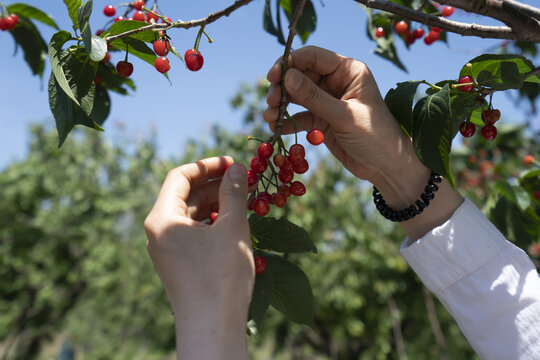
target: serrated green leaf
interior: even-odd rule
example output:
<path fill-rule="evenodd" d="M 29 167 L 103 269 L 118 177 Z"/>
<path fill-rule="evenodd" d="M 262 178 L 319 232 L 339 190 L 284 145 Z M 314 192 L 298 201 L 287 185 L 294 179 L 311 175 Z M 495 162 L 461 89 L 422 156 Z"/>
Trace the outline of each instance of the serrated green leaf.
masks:
<path fill-rule="evenodd" d="M 92 11 L 93 4 L 93 0 L 87 0 L 82 6 L 78 8 L 77 13 L 78 25 L 81 32 L 81 36 L 86 49 L 90 55 L 92 48 L 92 35 L 91 28 L 89 23 L 89 19 L 91 15 Z"/>
<path fill-rule="evenodd" d="M 418 101 L 413 112 L 413 129 L 412 134 L 414 147 L 417 155 L 422 163 L 430 169 L 440 174 L 446 178 L 452 186 L 454 186 L 452 177 L 449 166 L 449 157 L 451 148 L 452 136 L 452 119 L 450 103 L 449 86 L 445 85 L 441 90 L 434 94 L 425 97 Z"/>
<path fill-rule="evenodd" d="M 407 82 L 398 83 L 396 87 L 389 90 L 385 97 L 384 101 L 394 117 L 398 122 L 410 138 L 412 131 L 412 107 L 415 94 L 417 89 L 421 82 L 422 81 L 409 81 Z"/>
<path fill-rule="evenodd" d="M 19 15 L 22 15 L 30 19 L 33 19 L 41 22 L 56 29 L 60 29 L 59 28 L 51 16 L 36 8 L 32 6 L 22 3 L 16 3 L 8 6 L 7 8 L 10 13 L 15 13 Z"/>
<path fill-rule="evenodd" d="M 315 326 L 313 321 L 314 313 L 313 295 L 308 278 L 302 270 L 287 260 L 279 256 L 271 255 L 267 255 L 267 271 L 271 272 L 273 280 L 272 285 L 272 294 L 271 305 L 282 313 L 290 320 L 297 323 L 305 324 L 314 328 Z"/>
<path fill-rule="evenodd" d="M 249 314 L 248 319 L 253 319 L 255 322 L 258 328 L 261 328 L 262 320 L 271 302 L 272 297 L 273 279 L 271 271 L 266 271 L 256 276 L 253 290 L 252 297 L 249 309 Z M 258 256 L 264 256 L 264 254 L 255 254 Z"/>
<path fill-rule="evenodd" d="M 77 12 L 78 14 L 78 10 L 82 5 L 82 0 L 63 0 L 63 1 L 67 8 L 69 16 L 72 21 L 73 25 L 74 30 L 75 29 L 79 28 L 78 21 L 78 17 Z"/>
<path fill-rule="evenodd" d="M 75 125 L 82 125 L 102 131 L 103 130 L 98 124 L 91 120 L 87 113 L 70 98 L 65 93 L 61 87 L 59 86 L 53 73 L 51 71 L 48 88 L 49 100 L 50 108 L 55 119 L 57 129 L 59 137 L 59 147 L 63 144 L 67 136 Z M 93 87 L 88 96 L 93 97 L 94 88 Z"/>
<path fill-rule="evenodd" d="M 90 60 L 85 50 L 79 46 L 75 46 L 64 51 L 61 55 L 61 64 L 67 81 L 76 99 L 87 115 L 91 113 L 93 106 L 93 94 L 95 86 L 93 82 L 97 69 L 97 63 Z"/>
<path fill-rule="evenodd" d="M 79 103 L 68 82 L 66 78 L 62 64 L 61 57 L 63 45 L 71 38 L 71 34 L 67 31 L 61 30 L 53 35 L 50 40 L 48 49 L 49 57 L 51 64 L 52 71 L 55 77 L 58 84 L 66 94 L 69 97 L 77 104 Z"/>
<path fill-rule="evenodd" d="M 278 219 L 267 217 L 262 217 L 252 214 L 249 218 L 249 222 L 252 236 L 257 240 L 257 246 L 261 249 L 267 249 L 278 252 L 291 253 L 305 252 L 310 251 L 316 253 L 316 248 L 308 234 L 304 229 L 290 222 L 283 217 Z"/>
<path fill-rule="evenodd" d="M 148 26 L 148 24 L 143 22 L 130 20 L 120 21 L 115 23 L 111 26 L 110 31 L 107 36 L 117 35 L 131 30 L 138 29 L 145 26 Z M 143 31 L 133 34 L 128 37 L 136 39 L 146 42 L 152 42 L 156 40 L 156 36 L 153 31 L 147 30 L 149 31 Z"/>
<path fill-rule="evenodd" d="M 110 113 L 111 103 L 110 97 L 107 90 L 102 86 L 96 86 L 95 91 L 93 108 L 89 116 L 91 120 L 101 126 L 108 117 Z"/>
<path fill-rule="evenodd" d="M 27 18 L 23 15 L 20 15 L 18 25 L 9 32 L 13 37 L 15 42 L 23 49 L 24 54 L 24 58 L 32 71 L 33 74 L 42 77 L 44 69 L 47 50 L 47 46 L 34 24 Z"/>

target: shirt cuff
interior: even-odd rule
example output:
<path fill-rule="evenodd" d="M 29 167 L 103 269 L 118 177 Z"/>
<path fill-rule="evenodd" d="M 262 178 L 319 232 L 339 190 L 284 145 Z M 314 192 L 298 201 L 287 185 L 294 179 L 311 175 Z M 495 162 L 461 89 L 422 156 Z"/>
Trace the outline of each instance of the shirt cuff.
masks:
<path fill-rule="evenodd" d="M 504 237 L 476 206 L 470 200 L 466 199 L 461 205 L 445 223 L 435 228 L 418 240 L 409 245 L 409 238 L 405 239 L 401 246 L 400 250 L 405 259 L 428 288 L 436 294 L 468 275 L 489 261 L 509 244 Z"/>

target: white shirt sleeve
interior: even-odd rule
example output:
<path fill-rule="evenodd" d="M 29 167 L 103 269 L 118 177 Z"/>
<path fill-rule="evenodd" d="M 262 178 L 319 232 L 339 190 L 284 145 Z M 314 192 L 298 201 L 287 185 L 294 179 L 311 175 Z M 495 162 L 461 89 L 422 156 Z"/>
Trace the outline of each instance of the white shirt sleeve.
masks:
<path fill-rule="evenodd" d="M 461 330 L 477 354 L 483 359 L 526 360 L 540 359 L 540 278 L 534 264 L 524 251 L 509 242 L 471 201 L 465 200 L 448 221 L 434 229 L 417 241 L 410 244 L 406 238 L 401 247 L 402 255 L 424 283 L 438 298 L 455 319 Z"/>

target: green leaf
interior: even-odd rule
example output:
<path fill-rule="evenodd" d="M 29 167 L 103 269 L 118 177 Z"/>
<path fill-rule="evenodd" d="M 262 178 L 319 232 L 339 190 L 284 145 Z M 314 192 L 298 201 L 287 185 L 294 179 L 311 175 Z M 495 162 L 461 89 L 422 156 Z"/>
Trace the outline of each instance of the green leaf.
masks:
<path fill-rule="evenodd" d="M 257 240 L 257 246 L 261 249 L 269 249 L 277 252 L 292 253 L 305 252 L 310 251 L 316 253 L 317 250 L 307 232 L 302 228 L 290 222 L 283 217 L 278 219 L 267 217 L 262 217 L 252 214 L 249 218 L 249 222 L 252 236 Z"/>
<path fill-rule="evenodd" d="M 14 40 L 23 50 L 24 54 L 24 58 L 32 71 L 33 74 L 42 77 L 44 69 L 47 50 L 47 46 L 34 24 L 27 18 L 23 15 L 20 15 L 18 25 L 8 32 L 13 36 Z"/>
<path fill-rule="evenodd" d="M 271 34 L 271 35 L 278 36 L 278 32 L 274 24 L 271 12 L 270 1 L 271 0 L 266 0 L 265 2 L 265 6 L 263 16 L 263 27 L 265 31 Z"/>
<path fill-rule="evenodd" d="M 92 61 L 100 61 L 104 59 L 107 53 L 108 49 L 108 47 L 106 41 L 102 38 L 101 37 L 92 35 L 91 40 L 92 44 L 91 49 L 89 56 Z"/>
<path fill-rule="evenodd" d="M 422 81 L 409 81 L 396 84 L 396 88 L 390 89 L 386 95 L 384 100 L 389 109 L 394 117 L 398 122 L 410 138 L 412 131 L 412 107 L 415 94 L 417 89 L 421 82 Z"/>
<path fill-rule="evenodd" d="M 253 319 L 255 322 L 258 328 L 261 328 L 262 320 L 271 302 L 272 297 L 273 279 L 271 271 L 266 271 L 256 276 L 253 290 L 252 297 L 249 309 L 249 314 L 248 319 Z M 263 255 L 261 254 L 256 254 L 259 256 Z"/>
<path fill-rule="evenodd" d="M 465 66 L 460 70 L 460 76 L 468 75 L 472 72 L 473 76 L 476 78 L 480 85 L 492 87 L 499 90 L 503 90 L 513 88 L 520 88 L 523 81 L 540 83 L 538 76 L 532 76 L 524 80 L 523 75 L 531 71 L 535 68 L 532 62 L 523 56 L 510 54 L 485 54 L 468 61 L 473 65 L 470 69 Z"/>
<path fill-rule="evenodd" d="M 308 278 L 302 270 L 282 257 L 273 255 L 266 256 L 267 262 L 267 271 L 271 272 L 273 280 L 271 305 L 282 313 L 290 320 L 297 323 L 306 324 L 315 329 L 315 326 L 313 321 L 314 313 L 313 296 L 310 284 Z"/>
<path fill-rule="evenodd" d="M 514 186 L 510 185 L 507 181 L 502 180 L 498 180 L 493 187 L 509 200 L 516 205 L 517 205 L 520 210 L 525 211 L 530 205 L 530 199 L 529 195 L 526 190 L 519 186 Z"/>
<path fill-rule="evenodd" d="M 110 97 L 107 90 L 102 86 L 96 86 L 95 91 L 93 108 L 89 116 L 93 121 L 99 125 L 102 125 L 109 115 L 110 114 L 111 102 Z"/>
<path fill-rule="evenodd" d="M 59 29 L 59 28 L 51 16 L 36 8 L 32 6 L 22 3 L 16 3 L 8 6 L 7 8 L 10 13 L 15 13 L 19 15 L 22 15 L 30 19 L 34 19 L 54 28 Z"/>
<path fill-rule="evenodd" d="M 538 241 L 540 234 L 540 228 L 538 224 L 540 220 L 536 214 L 530 209 L 526 211 L 521 211 L 517 205 L 505 195 L 499 196 L 495 205 L 489 212 L 489 218 L 493 223 L 505 236 L 508 240 L 515 242 L 518 247 L 525 248 L 533 242 Z"/>
<path fill-rule="evenodd" d="M 87 0 L 77 11 L 78 25 L 81 32 L 83 41 L 86 49 L 90 55 L 92 48 L 92 35 L 91 28 L 89 23 L 89 19 L 91 15 L 92 11 L 93 4 L 93 0 Z"/>
<path fill-rule="evenodd" d="M 460 94 L 451 98 L 452 127 L 451 137 L 453 138 L 457 133 L 461 124 L 467 117 L 470 114 L 477 109 L 480 109 L 479 114 L 485 101 L 486 100 L 478 99 L 476 95 L 472 94 Z"/>
<path fill-rule="evenodd" d="M 131 30 L 138 29 L 145 26 L 148 26 L 148 24 L 143 22 L 130 20 L 126 20 L 124 21 L 116 22 L 111 26 L 110 31 L 107 36 L 117 35 Z M 143 31 L 133 34 L 128 37 L 146 42 L 152 42 L 156 40 L 156 34 L 150 30 L 146 31 Z"/>
<path fill-rule="evenodd" d="M 417 155 L 422 163 L 430 169 L 440 174 L 446 178 L 452 186 L 454 186 L 449 166 L 449 157 L 451 148 L 452 136 L 452 119 L 450 103 L 449 87 L 447 83 L 441 90 L 418 101 L 413 112 L 413 129 L 412 134 L 414 147 Z"/>
<path fill-rule="evenodd" d="M 66 94 L 68 96 L 78 104 L 79 104 L 66 78 L 62 64 L 61 58 L 62 50 L 63 45 L 71 38 L 71 34 L 68 31 L 62 30 L 53 35 L 49 43 L 48 51 L 52 69 L 54 75 L 58 84 Z"/>
<path fill-rule="evenodd" d="M 276 17 L 277 31 L 278 33 L 277 38 L 279 43 L 283 45 L 286 45 L 286 41 L 283 35 L 283 31 L 281 22 L 281 18 L 280 1 L 276 0 Z"/>
<path fill-rule="evenodd" d="M 95 86 L 93 82 L 97 69 L 97 63 L 90 60 L 85 50 L 79 46 L 74 46 L 63 52 L 61 56 L 62 66 L 67 81 L 76 99 L 86 114 L 90 114 L 93 108 L 93 95 L 89 96 L 91 92 L 93 94 Z"/>
<path fill-rule="evenodd" d="M 82 0 L 63 0 L 63 1 L 67 8 L 69 16 L 72 21 L 73 25 L 74 30 L 75 29 L 79 28 L 78 21 L 78 10 L 82 5 Z"/>
<path fill-rule="evenodd" d="M 315 31 L 317 18 L 312 2 L 308 1 L 306 6 L 303 10 L 297 24 L 296 29 L 298 35 L 301 39 L 303 44 L 306 42 L 309 35 Z M 296 6 L 301 2 L 298 0 L 280 0 L 280 3 L 286 14 L 290 22 L 292 22 L 296 8 Z"/>
<path fill-rule="evenodd" d="M 63 144 L 67 136 L 75 125 L 82 125 L 103 131 L 101 127 L 89 118 L 82 108 L 75 103 L 72 99 L 68 97 L 60 86 L 59 86 L 53 73 L 51 72 L 48 89 L 49 97 L 49 105 L 55 119 L 57 129 L 59 137 L 59 147 Z M 93 97 L 93 87 L 90 92 L 89 96 Z"/>

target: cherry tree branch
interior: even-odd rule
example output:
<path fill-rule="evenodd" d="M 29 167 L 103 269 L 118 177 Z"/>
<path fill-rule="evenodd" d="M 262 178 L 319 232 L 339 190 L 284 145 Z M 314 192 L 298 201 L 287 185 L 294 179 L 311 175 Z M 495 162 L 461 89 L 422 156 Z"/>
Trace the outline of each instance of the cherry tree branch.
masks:
<path fill-rule="evenodd" d="M 302 14 L 304 8 L 308 0 L 301 0 L 297 4 L 293 18 L 289 26 L 289 32 L 286 44 L 283 55 L 281 61 L 282 66 L 281 83 L 281 95 L 278 114 L 277 123 L 276 133 L 281 133 L 282 122 L 286 111 L 287 105 L 287 96 L 284 83 L 284 77 L 287 70 L 287 66 L 292 44 L 294 37 L 296 34 L 296 28 L 298 21 Z"/>
<path fill-rule="evenodd" d="M 442 17 L 424 13 L 392 2 L 387 0 L 353 0 L 367 7 L 385 11 L 426 25 L 438 27 L 447 31 L 459 34 L 465 36 L 475 36 L 483 38 L 489 38 L 513 40 L 518 40 L 536 42 L 540 42 L 540 31 L 532 30 L 526 32 L 528 33 L 519 32 L 508 26 L 489 26 L 452 21 Z M 451 3 L 460 2 L 463 0 L 443 0 L 439 3 Z"/>
<path fill-rule="evenodd" d="M 516 1 L 512 0 L 505 0 L 505 1 L 524 13 L 538 20 L 540 20 L 540 9 L 533 6 Z"/>
<path fill-rule="evenodd" d="M 515 31 L 527 41 L 529 37 L 535 34 L 540 34 L 540 24 L 537 19 L 524 12 L 526 10 L 521 6 L 517 5 L 523 5 L 515 1 L 502 0 L 441 0 L 439 3 L 453 6 L 469 12 L 478 14 L 499 20 Z"/>
<path fill-rule="evenodd" d="M 123 33 L 106 37 L 105 40 L 109 43 L 117 39 L 126 37 L 139 32 L 151 30 L 154 31 L 167 30 L 171 28 L 180 28 L 189 29 L 189 28 L 201 26 L 209 24 L 224 16 L 228 16 L 237 9 L 248 4 L 254 0 L 237 0 L 230 6 L 220 11 L 213 13 L 206 17 L 201 19 L 188 21 L 187 22 L 181 21 L 173 22 L 169 24 L 167 23 L 155 23 L 135 29 L 124 32 Z"/>

